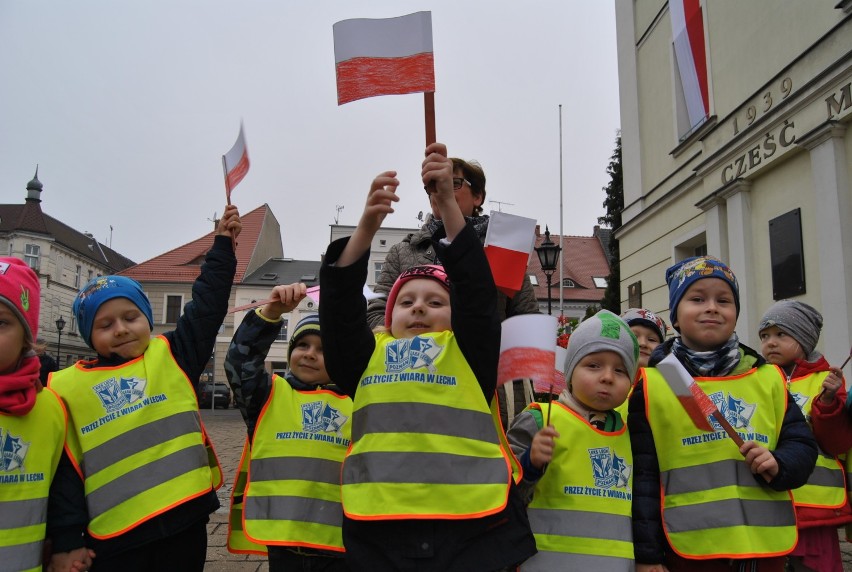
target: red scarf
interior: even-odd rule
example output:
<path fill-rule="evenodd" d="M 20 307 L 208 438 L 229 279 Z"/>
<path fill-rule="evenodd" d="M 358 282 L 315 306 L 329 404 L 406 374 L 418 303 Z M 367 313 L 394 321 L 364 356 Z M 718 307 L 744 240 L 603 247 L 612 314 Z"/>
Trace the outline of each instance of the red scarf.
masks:
<path fill-rule="evenodd" d="M 18 368 L 12 373 L 0 376 L 0 412 L 17 416 L 27 415 L 35 404 L 36 396 L 42 387 L 39 377 L 40 367 L 40 359 L 35 355 L 23 358 Z"/>

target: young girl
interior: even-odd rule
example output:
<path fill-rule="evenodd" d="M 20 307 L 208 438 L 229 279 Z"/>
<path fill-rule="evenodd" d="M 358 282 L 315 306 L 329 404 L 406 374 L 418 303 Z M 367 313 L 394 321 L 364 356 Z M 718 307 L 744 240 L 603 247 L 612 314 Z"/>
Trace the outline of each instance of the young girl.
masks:
<path fill-rule="evenodd" d="M 822 315 L 815 309 L 802 301 L 782 300 L 772 305 L 762 317 L 759 328 L 761 352 L 767 361 L 782 368 L 787 378 L 788 388 L 809 421 L 818 417 L 846 416 L 843 407 L 846 395 L 842 372 L 829 364 L 815 348 L 820 336 L 823 320 Z M 847 452 L 849 445 L 834 454 L 826 452 L 837 439 L 834 431 L 825 432 L 823 426 L 814 421 L 813 425 L 815 436 L 821 448 L 816 467 L 806 485 L 793 491 L 799 534 L 798 544 L 788 558 L 794 571 L 839 572 L 843 570 L 837 527 L 852 521 L 852 511 L 848 503 L 842 463 L 834 455 Z M 848 428 L 837 436 L 850 435 Z"/>
<path fill-rule="evenodd" d="M 380 174 L 372 183 L 364 212 L 352 236 L 330 244 L 322 266 L 320 315 L 328 374 L 354 400 L 352 442 L 342 470 L 343 540 L 353 570 L 490 571 L 516 565 L 536 552 L 522 502 L 511 478 L 508 452 L 502 448 L 489 407 L 495 390 L 501 326 L 496 313 L 496 289 L 481 245 L 473 229 L 465 222 L 453 193 L 453 166 L 442 143 L 428 146 L 421 174 L 445 225 L 432 239 L 444 267 L 419 266 L 402 273 L 390 292 L 385 315 L 386 331 L 374 334 L 368 326 L 362 289 L 366 279 L 370 244 L 384 217 L 391 212 L 399 183 L 392 171 Z"/>
<path fill-rule="evenodd" d="M 621 318 L 626 322 L 636 337 L 639 344 L 639 367 L 647 367 L 652 351 L 665 340 L 667 332 L 667 327 L 664 321 L 655 314 L 649 310 L 640 308 L 630 308 L 621 314 Z"/>
<path fill-rule="evenodd" d="M 0 531 L 0 550 L 1 568 L 9 570 L 42 571 L 42 554 L 45 537 L 48 494 L 62 451 L 66 428 L 66 413 L 61 401 L 53 391 L 43 388 L 39 378 L 40 362 L 33 343 L 37 336 L 40 301 L 40 284 L 37 275 L 22 260 L 3 256 L 0 260 Z M 86 550 L 73 555 L 82 570 L 92 563 Z"/>
<path fill-rule="evenodd" d="M 616 409 L 626 400 L 636 374 L 638 349 L 637 341 L 625 322 L 607 310 L 602 311 L 583 321 L 572 334 L 568 344 L 565 367 L 568 386 L 550 406 L 536 403 L 518 416 L 509 431 L 508 438 L 523 467 L 523 477 L 520 487 L 533 495 L 528 510 L 531 526 L 536 538 L 538 553 L 520 566 L 522 571 L 588 570 L 633 571 L 633 550 L 631 524 L 632 456 L 627 428 Z M 596 526 L 590 526 L 588 516 L 595 521 Z"/>
<path fill-rule="evenodd" d="M 805 484 L 817 458 L 817 446 L 797 404 L 790 398 L 780 371 L 738 340 L 735 330 L 739 309 L 738 284 L 732 271 L 723 262 L 708 256 L 686 259 L 670 267 L 666 272 L 673 328 L 680 334 L 657 348 L 629 400 L 628 422 L 635 465 L 633 517 L 634 546 L 638 572 L 667 570 L 704 572 L 752 570 L 782 572 L 786 556 L 796 543 L 796 519 L 789 490 Z M 722 429 L 709 434 L 697 428 L 654 365 L 672 352 L 746 442 L 738 448 Z"/>
<path fill-rule="evenodd" d="M 283 324 L 282 314 L 292 311 L 306 295 L 306 284 L 297 283 L 273 287 L 269 303 L 247 315 L 235 333 L 225 361 L 225 371 L 245 420 L 251 442 L 247 444 L 232 503 L 229 548 L 232 552 L 259 552 L 258 547 L 249 546 L 243 539 L 253 540 L 267 548 L 270 572 L 314 569 L 326 572 L 348 571 L 343 553 L 339 476 L 341 465 L 350 441 L 351 432 L 352 400 L 332 385 L 326 369 L 319 319 L 315 313 L 302 318 L 292 331 L 288 347 L 288 371 L 284 377 L 268 374 L 264 366 L 265 359 Z"/>

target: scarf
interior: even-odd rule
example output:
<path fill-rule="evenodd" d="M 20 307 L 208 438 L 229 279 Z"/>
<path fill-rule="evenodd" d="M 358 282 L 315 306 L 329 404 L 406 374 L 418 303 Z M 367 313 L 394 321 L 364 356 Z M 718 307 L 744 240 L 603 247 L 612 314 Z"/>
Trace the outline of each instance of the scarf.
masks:
<path fill-rule="evenodd" d="M 738 336 L 734 332 L 727 342 L 716 350 L 702 352 L 693 350 L 685 346 L 679 337 L 674 340 L 671 350 L 693 377 L 720 377 L 728 375 L 738 364 L 741 358 Z"/>
<path fill-rule="evenodd" d="M 559 396 L 558 401 L 577 413 L 580 417 L 588 421 L 591 426 L 602 431 L 614 431 L 618 429 L 619 425 L 614 414 L 610 411 L 599 411 L 593 410 L 587 407 L 578 400 L 569 389 L 564 389 Z"/>
<path fill-rule="evenodd" d="M 464 217 L 467 224 L 472 224 L 475 231 L 481 242 L 484 242 L 487 230 L 489 219 L 489 215 L 480 215 L 478 216 Z M 443 228 L 443 221 L 440 219 L 436 219 L 430 215 L 424 225 L 424 229 L 428 231 L 430 234 L 434 234 L 438 229 Z"/>
<path fill-rule="evenodd" d="M 36 396 L 42 387 L 39 377 L 40 367 L 40 359 L 33 353 L 29 353 L 23 357 L 17 369 L 11 373 L 0 377 L 0 411 L 16 416 L 23 416 L 30 412 L 35 404 Z"/>

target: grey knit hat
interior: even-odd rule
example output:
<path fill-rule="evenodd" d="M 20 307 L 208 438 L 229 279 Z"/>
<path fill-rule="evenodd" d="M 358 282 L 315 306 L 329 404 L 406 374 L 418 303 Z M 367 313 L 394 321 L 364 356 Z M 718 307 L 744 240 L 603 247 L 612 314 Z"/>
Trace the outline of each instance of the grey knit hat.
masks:
<path fill-rule="evenodd" d="M 760 322 L 759 332 L 772 326 L 776 326 L 780 329 L 794 338 L 801 346 L 806 356 L 811 356 L 819 339 L 823 323 L 823 317 L 815 308 L 803 302 L 792 300 L 781 300 L 772 305 L 765 313 Z"/>
<path fill-rule="evenodd" d="M 568 345 L 565 363 L 565 374 L 566 380 L 570 381 L 573 370 L 582 358 L 591 353 L 610 351 L 617 353 L 622 359 L 630 377 L 631 381 L 635 378 L 639 354 L 639 346 L 636 338 L 625 321 L 615 314 L 606 310 L 601 310 L 593 316 L 583 321 L 571 334 Z"/>

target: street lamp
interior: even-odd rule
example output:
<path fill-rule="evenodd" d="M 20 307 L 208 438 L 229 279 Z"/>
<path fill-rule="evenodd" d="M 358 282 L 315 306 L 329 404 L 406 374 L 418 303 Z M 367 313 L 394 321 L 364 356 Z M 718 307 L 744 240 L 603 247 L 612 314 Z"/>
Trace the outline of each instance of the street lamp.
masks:
<path fill-rule="evenodd" d="M 57 355 L 57 364 L 61 369 L 61 335 L 66 323 L 61 315 L 55 322 L 56 327 L 58 332 Z"/>
<path fill-rule="evenodd" d="M 541 268 L 546 277 L 548 298 L 548 315 L 551 315 L 551 295 L 552 277 L 557 267 L 561 247 L 551 241 L 548 227 L 546 225 L 545 237 L 544 241 L 535 250 L 539 258 Z"/>

